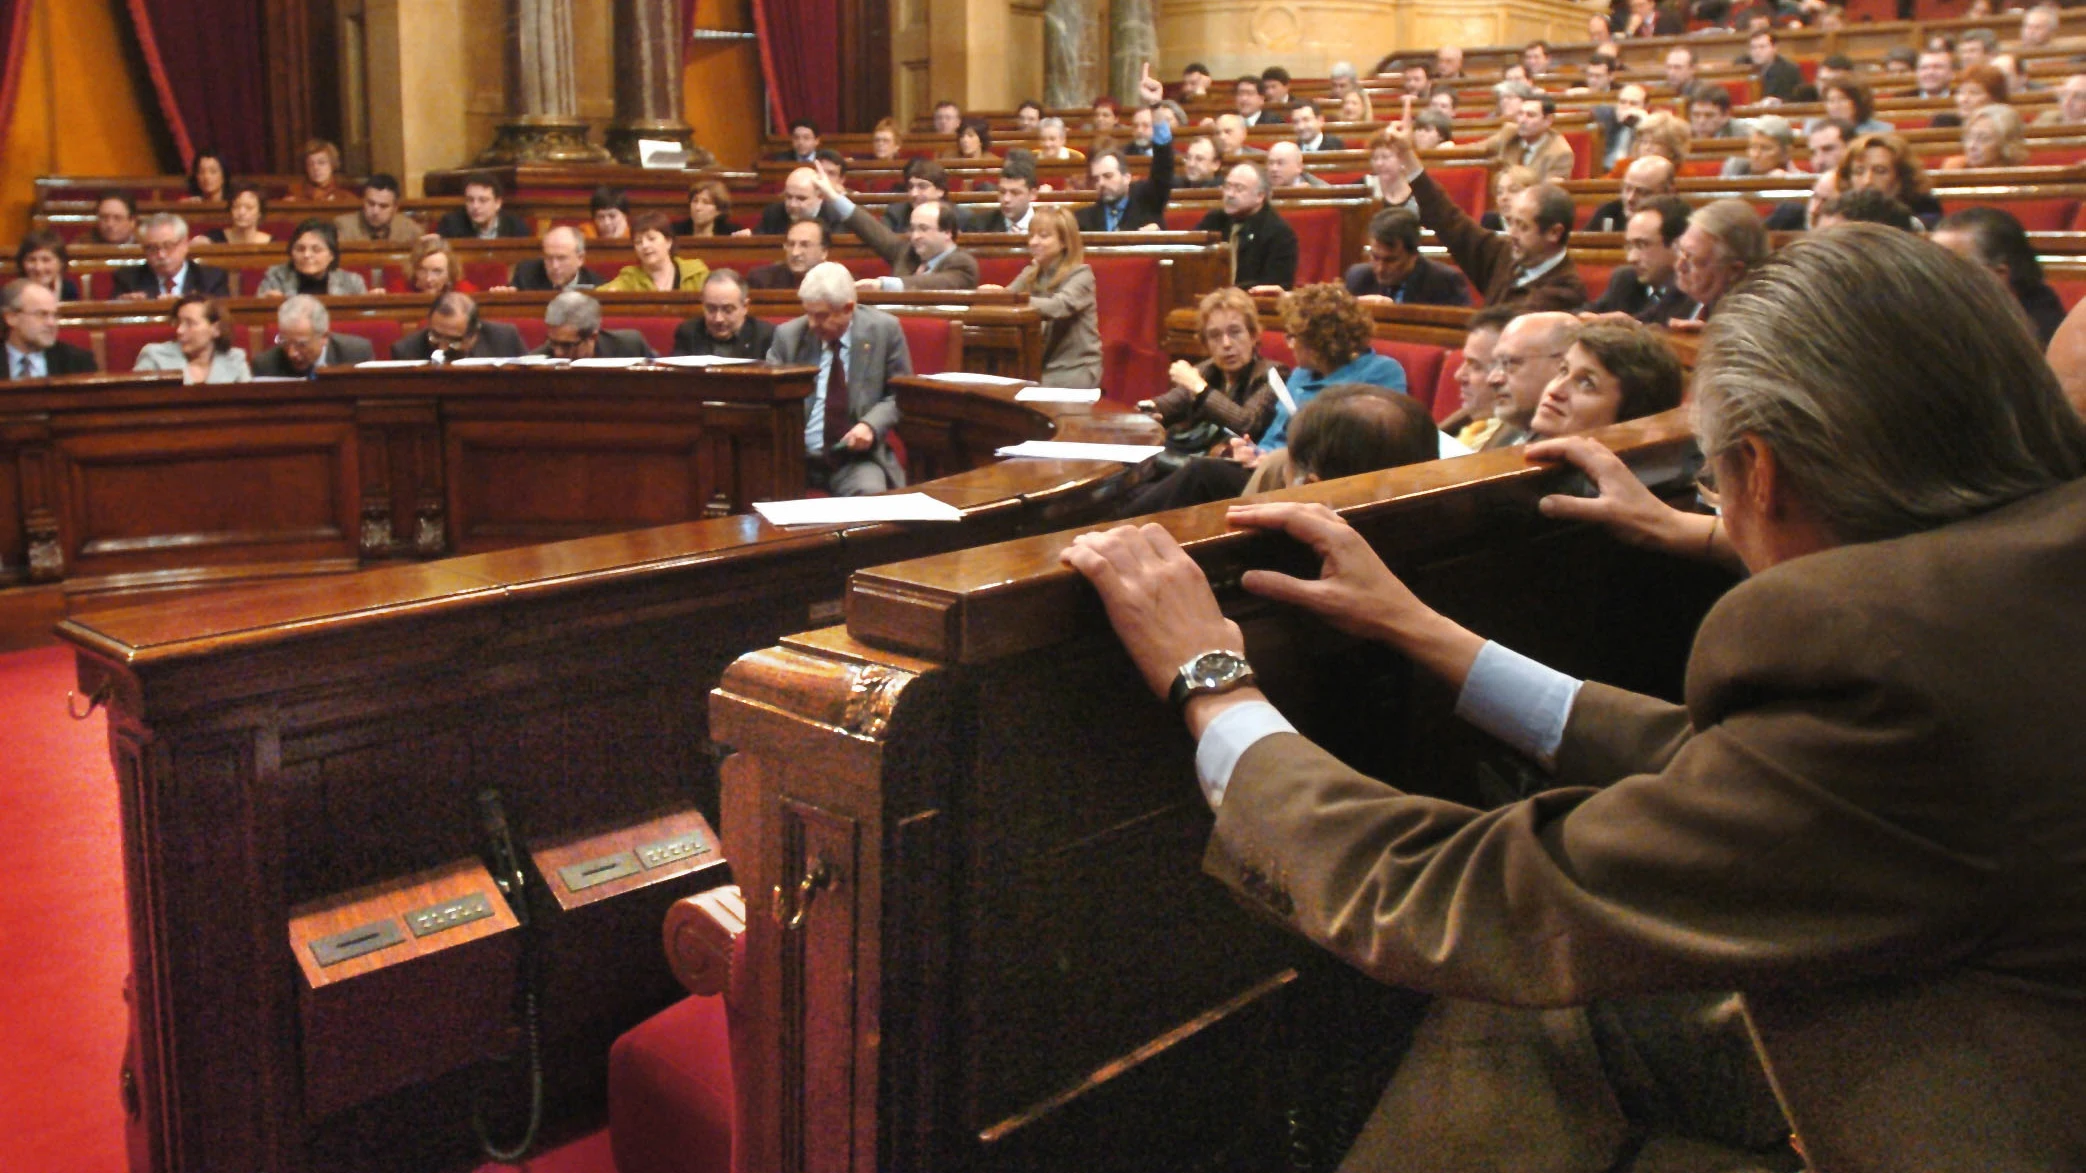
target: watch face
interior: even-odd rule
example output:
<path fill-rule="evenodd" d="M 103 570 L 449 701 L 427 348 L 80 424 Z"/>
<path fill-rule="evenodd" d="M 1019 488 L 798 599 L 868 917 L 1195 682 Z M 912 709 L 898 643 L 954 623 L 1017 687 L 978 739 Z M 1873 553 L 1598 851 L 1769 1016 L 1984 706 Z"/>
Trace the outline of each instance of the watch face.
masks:
<path fill-rule="evenodd" d="M 1209 652 L 1196 658 L 1186 673 L 1191 688 L 1202 689 L 1219 687 L 1234 680 L 1247 670 L 1246 661 L 1232 654 L 1223 652 Z"/>

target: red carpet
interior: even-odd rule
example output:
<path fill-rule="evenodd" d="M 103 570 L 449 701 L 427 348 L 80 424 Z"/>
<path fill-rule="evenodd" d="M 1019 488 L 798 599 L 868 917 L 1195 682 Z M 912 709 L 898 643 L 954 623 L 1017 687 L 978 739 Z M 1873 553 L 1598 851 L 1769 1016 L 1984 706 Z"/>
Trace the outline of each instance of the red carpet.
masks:
<path fill-rule="evenodd" d="M 71 653 L 63 648 L 0 654 L 0 871 L 16 886 L 0 904 L 0 1170 L 28 1173 L 120 1173 L 125 1166 L 118 1077 L 126 1029 L 121 987 L 128 964 L 118 805 L 102 713 L 78 723 L 66 716 L 66 695 L 73 682 Z M 482 1165 L 481 1173 L 521 1168 L 533 1173 L 615 1173 L 605 1130 L 598 1130 L 516 1166 Z"/>

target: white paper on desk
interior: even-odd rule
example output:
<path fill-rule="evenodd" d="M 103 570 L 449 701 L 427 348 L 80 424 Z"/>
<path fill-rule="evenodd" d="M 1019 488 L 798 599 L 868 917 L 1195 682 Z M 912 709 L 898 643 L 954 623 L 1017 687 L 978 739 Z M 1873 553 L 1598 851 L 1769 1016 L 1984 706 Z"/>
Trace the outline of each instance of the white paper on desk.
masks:
<path fill-rule="evenodd" d="M 853 497 L 833 497 L 756 503 L 754 509 L 772 525 L 854 524 L 899 521 L 959 521 L 962 513 L 957 507 L 922 493 L 898 493 Z"/>
<path fill-rule="evenodd" d="M 429 365 L 427 360 L 366 360 L 355 364 L 356 369 L 392 369 L 420 367 Z"/>
<path fill-rule="evenodd" d="M 1102 392 L 1099 388 L 1084 389 L 1035 386 L 1018 391 L 1014 397 L 1017 402 L 1063 403 L 1070 404 L 1095 404 L 1101 399 Z"/>
<path fill-rule="evenodd" d="M 1296 403 L 1277 370 L 1271 367 L 1268 372 L 1268 383 L 1282 407 L 1293 417 L 1298 409 Z"/>
<path fill-rule="evenodd" d="M 567 364 L 569 360 L 550 355 L 538 354 L 528 354 L 511 358 L 500 360 L 501 365 L 530 366 L 546 366 Z"/>
<path fill-rule="evenodd" d="M 918 376 L 923 379 L 940 382 L 963 383 L 996 386 L 1026 386 L 1031 380 L 994 375 L 960 372 L 939 372 Z"/>
<path fill-rule="evenodd" d="M 1475 450 L 1446 432 L 1438 432 L 1438 459 L 1449 459 L 1472 454 Z"/>
<path fill-rule="evenodd" d="M 1163 446 L 1047 441 L 1029 441 L 998 449 L 996 455 L 1003 457 L 1025 457 L 1072 460 L 1106 460 L 1127 463 L 1140 463 L 1163 452 Z"/>
<path fill-rule="evenodd" d="M 597 369 L 630 369 L 652 361 L 641 356 L 635 357 L 597 357 L 576 359 L 571 362 L 572 368 Z"/>
<path fill-rule="evenodd" d="M 450 360 L 447 365 L 458 368 L 473 368 L 496 367 L 515 360 L 507 358 L 494 356 L 468 356 Z"/>
<path fill-rule="evenodd" d="M 702 368 L 754 363 L 755 359 L 710 355 L 688 355 L 686 356 L 663 356 L 653 361 L 665 366 L 687 368 Z"/>

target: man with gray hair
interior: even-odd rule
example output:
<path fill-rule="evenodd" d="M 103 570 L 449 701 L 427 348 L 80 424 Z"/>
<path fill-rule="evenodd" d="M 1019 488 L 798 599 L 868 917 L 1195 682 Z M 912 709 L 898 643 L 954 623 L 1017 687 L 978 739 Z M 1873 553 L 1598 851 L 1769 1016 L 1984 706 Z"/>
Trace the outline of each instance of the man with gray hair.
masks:
<path fill-rule="evenodd" d="M 273 347 L 260 353 L 250 365 L 254 378 L 315 378 L 319 368 L 368 362 L 375 356 L 371 342 L 354 335 L 333 335 L 330 331 L 330 313 L 317 297 L 299 294 L 287 297 L 277 309 L 278 327 Z"/>
<path fill-rule="evenodd" d="M 515 267 L 510 288 L 514 290 L 563 292 L 594 287 L 604 283 L 604 279 L 585 265 L 586 239 L 576 228 L 561 225 L 544 232 L 540 242 L 541 258 L 519 262 Z"/>
<path fill-rule="evenodd" d="M 1746 153 L 1725 158 L 1720 174 L 1725 177 L 1765 177 L 1788 174 L 1797 130 L 1787 119 L 1774 114 L 1752 117 Z"/>
<path fill-rule="evenodd" d="M 159 212 L 143 219 L 138 234 L 147 262 L 142 266 L 128 266 L 112 270 L 111 285 L 116 299 L 133 300 L 178 297 L 192 292 L 214 297 L 230 297 L 229 278 L 225 271 L 189 260 L 189 229 L 185 219 L 175 213 Z"/>
<path fill-rule="evenodd" d="M 1215 233 L 1225 238 L 1231 249 L 1232 284 L 1254 293 L 1278 293 L 1294 286 L 1299 250 L 1297 234 L 1278 213 L 1270 200 L 1272 185 L 1267 169 L 1249 161 L 1232 166 L 1221 187 L 1222 208 L 1210 211 L 1195 227 L 1196 231 Z"/>
<path fill-rule="evenodd" d="M 905 485 L 906 478 L 886 440 L 887 434 L 901 416 L 888 380 L 913 373 L 909 350 L 900 323 L 889 313 L 858 305 L 852 272 L 838 262 L 823 262 L 807 273 L 797 292 L 806 313 L 778 327 L 766 358 L 769 363 L 817 367 L 812 396 L 805 401 L 805 443 L 807 485 L 839 496 L 862 495 Z"/>
<path fill-rule="evenodd" d="M 603 330 L 601 326 L 601 305 L 590 293 L 570 291 L 556 295 L 545 309 L 546 342 L 533 354 L 569 360 L 595 359 L 656 358 L 656 353 L 641 333 L 632 329 Z"/>
<path fill-rule="evenodd" d="M 1359 86 L 1358 71 L 1351 62 L 1339 61 L 1332 65 L 1329 72 L 1330 96 L 1337 101 L 1343 98 Z"/>
<path fill-rule="evenodd" d="M 1770 252 L 1769 236 L 1757 212 L 1744 200 L 1733 198 L 1714 201 L 1694 210 L 1676 245 L 1675 284 L 1698 305 L 1691 317 L 1674 321 L 1675 327 L 1685 323 L 1699 324 L 1709 319 L 1723 293 L 1749 271 L 1766 260 Z"/>
<path fill-rule="evenodd" d="M 2061 9 L 2057 4 L 2045 2 L 2036 4 L 2023 12 L 2018 50 L 2049 48 L 2055 43 L 2061 16 Z"/>
<path fill-rule="evenodd" d="M 2035 125 L 2071 124 L 2086 123 L 2086 74 L 2074 74 L 2067 77 L 2057 90 L 2057 105 L 2038 114 L 2034 120 Z"/>
<path fill-rule="evenodd" d="M 522 356 L 528 349 L 517 327 L 507 322 L 482 321 L 479 307 L 472 297 L 451 289 L 437 297 L 429 313 L 425 327 L 395 342 L 390 349 L 391 359 L 428 361 L 439 350 L 449 362 L 461 357 L 483 358 L 508 358 Z"/>
<path fill-rule="evenodd" d="M 27 279 L 15 279 L 0 290 L 0 319 L 4 323 L 4 368 L 0 368 L 0 382 L 95 372 L 98 368 L 92 352 L 58 339 L 58 298 L 47 286 Z"/>

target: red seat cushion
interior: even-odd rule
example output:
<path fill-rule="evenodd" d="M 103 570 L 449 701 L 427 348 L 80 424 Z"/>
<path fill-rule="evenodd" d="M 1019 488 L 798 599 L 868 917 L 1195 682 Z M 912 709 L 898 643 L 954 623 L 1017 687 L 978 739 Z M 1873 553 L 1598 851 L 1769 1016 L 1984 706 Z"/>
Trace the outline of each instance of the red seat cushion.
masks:
<path fill-rule="evenodd" d="M 106 357 L 105 369 L 114 372 L 127 372 L 135 369 L 138 354 L 144 346 L 155 342 L 172 340 L 174 336 L 173 325 L 166 323 L 111 325 L 104 330 Z M 239 341 L 235 337 L 232 344 L 237 345 Z"/>
<path fill-rule="evenodd" d="M 393 318 L 337 315 L 332 318 L 331 329 L 337 333 L 354 335 L 368 340 L 372 345 L 375 359 L 389 359 L 391 345 L 399 340 L 403 332 L 401 323 Z"/>
<path fill-rule="evenodd" d="M 1127 405 L 1165 392 L 1168 358 L 1158 345 L 1165 308 L 1160 305 L 1158 293 L 1159 260 L 1151 257 L 1087 257 L 1097 283 L 1097 325 L 1103 344 L 1102 385 L 1109 399 Z"/>
<path fill-rule="evenodd" d="M 1583 130 L 1563 131 L 1563 138 L 1573 151 L 1574 159 L 1573 169 L 1570 177 L 1574 179 L 1588 178 L 1591 172 L 1593 150 L 1590 131 Z"/>
<path fill-rule="evenodd" d="M 898 319 L 904 332 L 914 371 L 920 374 L 934 374 L 948 371 L 952 336 L 960 324 L 953 319 L 902 315 Z"/>
<path fill-rule="evenodd" d="M 879 257 L 861 257 L 835 258 L 845 265 L 857 279 L 886 276 L 891 274 L 891 267 Z"/>
<path fill-rule="evenodd" d="M 1431 397 L 1438 382 L 1440 367 L 1443 361 L 1444 349 L 1438 345 L 1383 339 L 1372 339 L 1373 350 L 1397 360 L 1405 371 L 1408 393 L 1431 407 Z"/>
<path fill-rule="evenodd" d="M 1006 256 L 988 256 L 978 258 L 981 283 L 1007 285 L 1029 264 L 1029 258 L 1021 255 Z"/>
<path fill-rule="evenodd" d="M 2014 216 L 2026 231 L 2061 231 L 2072 224 L 2079 207 L 2079 201 L 2067 198 L 2014 199 L 1986 197 L 1957 198 L 1945 192 L 1940 195 L 1944 212 L 1952 212 L 1969 207 L 1982 206 L 2003 210 Z"/>
<path fill-rule="evenodd" d="M 633 1028 L 615 1041 L 609 1055 L 608 1090 L 611 1146 L 618 1173 L 730 1173 L 735 1089 L 724 999 L 713 997 L 688 997 Z"/>
<path fill-rule="evenodd" d="M 604 329 L 628 329 L 638 331 L 659 355 L 669 355 L 673 353 L 673 334 L 683 319 L 662 315 L 624 316 L 604 316 L 602 324 Z"/>
<path fill-rule="evenodd" d="M 1604 292 L 1612 276 L 1615 266 L 1606 264 L 1575 263 L 1575 266 L 1587 289 L 1590 300 L 1598 300 Z"/>
<path fill-rule="evenodd" d="M 1285 334 L 1278 331 L 1264 331 L 1260 338 L 1258 346 L 1258 354 L 1266 360 L 1286 367 L 1295 365 L 1295 356 Z"/>
<path fill-rule="evenodd" d="M 1428 169 L 1428 174 L 1459 207 L 1474 218 L 1481 218 L 1487 209 L 1490 191 L 1491 169 L 1481 165 L 1446 165 Z"/>
<path fill-rule="evenodd" d="M 482 289 L 489 289 L 510 284 L 508 266 L 496 261 L 468 261 L 463 264 L 463 278 Z"/>

